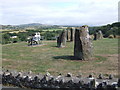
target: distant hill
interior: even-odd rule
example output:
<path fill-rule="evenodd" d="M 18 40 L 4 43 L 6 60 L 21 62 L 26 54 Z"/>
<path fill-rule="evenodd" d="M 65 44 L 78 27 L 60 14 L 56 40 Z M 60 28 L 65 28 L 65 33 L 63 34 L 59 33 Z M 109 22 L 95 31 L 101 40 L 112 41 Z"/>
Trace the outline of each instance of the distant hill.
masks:
<path fill-rule="evenodd" d="M 14 30 L 19 29 L 41 29 L 54 28 L 59 28 L 61 26 L 55 25 L 50 25 L 38 23 L 30 23 L 28 24 L 15 25 L 0 25 L 1 28 L 2 26 L 2 29 Z"/>
<path fill-rule="evenodd" d="M 40 29 L 40 30 L 44 29 L 48 29 L 52 28 L 57 29 L 62 27 L 60 26 L 67 27 L 75 27 L 77 26 L 69 25 L 50 25 L 38 23 L 30 23 L 28 24 L 14 25 L 0 25 L 0 28 L 1 26 L 4 31 L 4 29 L 11 30 L 24 30 L 22 29 L 35 30 Z M 103 33 L 104 37 L 107 37 L 112 34 L 115 35 L 120 35 L 120 29 L 119 31 L 120 26 L 120 22 L 116 22 L 114 23 L 102 26 L 96 26 L 92 27 L 94 26 L 90 27 L 89 28 L 90 34 L 94 34 L 96 31 L 101 30 Z"/>
<path fill-rule="evenodd" d="M 39 26 L 44 24 L 36 23 L 31 23 L 29 24 L 22 24 L 17 26 Z"/>

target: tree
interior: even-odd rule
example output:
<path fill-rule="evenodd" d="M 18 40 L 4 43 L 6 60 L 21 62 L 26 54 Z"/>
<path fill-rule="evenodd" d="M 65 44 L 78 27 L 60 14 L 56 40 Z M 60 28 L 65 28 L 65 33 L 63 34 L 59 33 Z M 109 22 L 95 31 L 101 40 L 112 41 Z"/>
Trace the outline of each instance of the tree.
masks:
<path fill-rule="evenodd" d="M 2 44 L 8 44 L 10 41 L 10 36 L 7 32 L 6 34 L 3 34 L 2 37 Z"/>

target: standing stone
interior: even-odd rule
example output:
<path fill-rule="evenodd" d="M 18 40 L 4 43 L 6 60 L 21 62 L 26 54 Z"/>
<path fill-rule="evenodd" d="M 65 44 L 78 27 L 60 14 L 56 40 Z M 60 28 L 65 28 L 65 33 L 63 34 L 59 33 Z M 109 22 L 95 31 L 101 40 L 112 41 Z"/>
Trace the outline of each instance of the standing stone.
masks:
<path fill-rule="evenodd" d="M 70 31 L 71 30 L 67 29 L 67 41 L 70 41 Z"/>
<path fill-rule="evenodd" d="M 75 59 L 84 60 L 89 60 L 91 58 L 92 54 L 92 45 L 91 40 L 89 35 L 88 26 L 81 26 L 83 27 L 76 28 L 75 30 L 75 34 L 74 49 L 74 55 Z"/>
<path fill-rule="evenodd" d="M 97 33 L 94 33 L 94 40 L 97 40 Z"/>
<path fill-rule="evenodd" d="M 67 41 L 73 41 L 74 39 L 74 31 L 75 31 L 73 27 L 71 28 L 68 27 L 67 30 Z"/>
<path fill-rule="evenodd" d="M 103 35 L 101 30 L 99 31 L 97 31 L 94 35 L 94 40 L 98 40 L 103 38 Z"/>
<path fill-rule="evenodd" d="M 71 33 L 71 36 L 70 41 L 73 41 L 74 39 L 74 28 L 72 28 L 70 29 Z"/>
<path fill-rule="evenodd" d="M 94 35 L 94 40 L 98 40 L 98 33 L 97 31 Z"/>
<path fill-rule="evenodd" d="M 63 30 L 59 37 L 57 37 L 57 46 L 60 47 L 65 47 L 66 43 L 66 30 Z"/>
<path fill-rule="evenodd" d="M 103 37 L 102 31 L 100 31 L 102 30 L 98 31 L 98 39 L 102 39 Z"/>

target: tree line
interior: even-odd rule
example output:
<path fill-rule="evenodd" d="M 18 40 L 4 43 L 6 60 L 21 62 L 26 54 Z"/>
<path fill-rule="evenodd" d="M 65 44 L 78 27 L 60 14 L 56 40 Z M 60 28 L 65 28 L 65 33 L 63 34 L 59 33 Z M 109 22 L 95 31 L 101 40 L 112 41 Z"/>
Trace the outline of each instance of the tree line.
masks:
<path fill-rule="evenodd" d="M 21 41 L 27 41 L 28 39 L 27 38 L 36 32 L 40 32 L 41 36 L 43 36 L 42 39 L 47 40 L 56 40 L 57 36 L 61 33 L 61 30 L 57 29 L 59 30 L 47 31 L 49 30 L 47 27 L 46 31 L 43 31 L 43 29 L 38 29 L 34 30 L 30 29 L 31 30 L 27 29 L 26 32 L 12 33 L 6 32 L 5 30 L 4 34 L 2 31 L 2 41 L 0 43 L 5 44 L 11 43 L 15 43 Z M 89 26 L 90 35 L 92 35 L 96 33 L 97 31 L 101 30 L 103 34 L 104 37 L 106 38 L 110 36 L 111 35 L 115 36 L 114 37 L 118 35 L 119 37 L 120 33 L 120 22 L 117 22 L 115 23 L 102 26 L 90 27 Z M 17 38 L 10 38 L 13 36 L 17 36 Z"/>
<path fill-rule="evenodd" d="M 120 35 L 120 22 L 115 22 L 115 23 L 102 26 L 95 27 L 91 27 L 89 28 L 90 32 L 91 35 L 100 30 L 102 31 L 104 37 L 109 37 L 111 35 L 115 36 Z"/>
<path fill-rule="evenodd" d="M 46 30 L 48 31 L 36 30 L 26 30 L 26 32 L 12 33 L 7 32 L 7 33 L 2 34 L 2 42 L 0 42 L 1 43 L 3 44 L 14 43 L 22 41 L 28 41 L 28 37 L 33 35 L 34 34 L 36 33 L 34 32 L 40 32 L 40 33 L 42 37 L 41 39 L 48 40 L 56 40 L 56 36 L 58 36 L 61 31 L 62 30 L 56 30 L 50 31 Z M 12 38 L 13 36 L 17 36 L 17 38 Z"/>

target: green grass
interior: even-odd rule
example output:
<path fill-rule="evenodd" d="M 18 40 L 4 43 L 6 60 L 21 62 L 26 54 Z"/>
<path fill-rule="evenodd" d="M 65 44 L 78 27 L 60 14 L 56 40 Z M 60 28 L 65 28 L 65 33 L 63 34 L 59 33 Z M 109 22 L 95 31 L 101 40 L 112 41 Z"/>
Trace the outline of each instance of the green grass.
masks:
<path fill-rule="evenodd" d="M 102 40 L 94 41 L 93 45 L 94 47 L 94 53 L 99 54 L 114 54 L 118 53 L 118 39 L 106 39 Z"/>
<path fill-rule="evenodd" d="M 94 50 L 93 60 L 89 61 L 72 60 L 74 49 L 74 43 L 72 42 L 67 42 L 67 44 L 65 48 L 57 48 L 56 45 L 56 41 L 47 41 L 42 42 L 46 45 L 42 46 L 32 47 L 28 47 L 26 42 L 19 43 L 6 45 L 3 45 L 3 49 L 2 54 L 3 61 L 2 66 L 7 69 L 15 69 L 19 71 L 20 70 L 28 71 L 31 70 L 36 73 L 40 72 L 41 73 L 45 74 L 47 70 L 48 71 L 53 74 L 56 75 L 59 73 L 66 74 L 66 73 L 71 72 L 76 75 L 76 74 L 81 73 L 86 74 L 91 73 L 88 71 L 93 70 L 99 68 L 103 68 L 103 67 L 109 70 L 106 65 L 109 61 L 108 57 L 101 56 L 104 55 L 110 55 L 117 54 L 118 48 L 118 46 L 117 39 L 101 39 L 103 40 L 93 41 Z M 94 73 L 99 73 L 99 70 L 98 72 L 94 71 Z M 102 63 L 106 63 L 105 65 L 100 64 Z M 116 70 L 116 67 L 115 68 Z"/>

